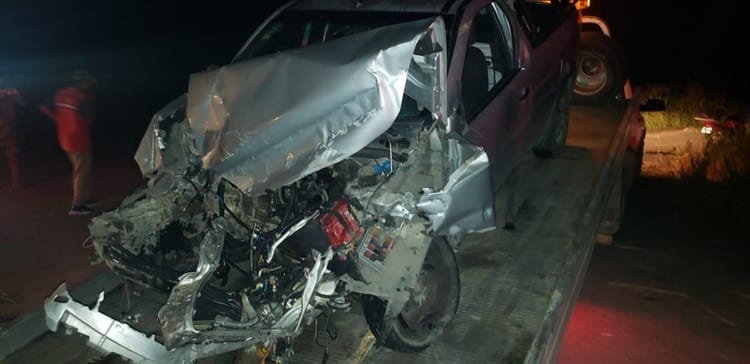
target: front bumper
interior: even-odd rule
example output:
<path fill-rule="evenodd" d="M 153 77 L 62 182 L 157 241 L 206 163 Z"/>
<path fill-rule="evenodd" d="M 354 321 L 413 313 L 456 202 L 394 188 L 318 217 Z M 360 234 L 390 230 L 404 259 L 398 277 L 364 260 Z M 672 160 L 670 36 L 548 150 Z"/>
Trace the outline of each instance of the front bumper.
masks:
<path fill-rule="evenodd" d="M 214 355 L 218 353 L 239 349 L 247 345 L 243 342 L 200 344 L 195 344 L 168 350 L 152 336 L 150 337 L 100 312 L 99 307 L 105 296 L 101 292 L 94 308 L 89 308 L 84 305 L 73 300 L 68 291 L 65 283 L 62 283 L 45 302 L 44 306 L 47 327 L 52 331 L 56 331 L 61 323 L 66 327 L 88 337 L 88 345 L 104 354 L 114 353 L 130 360 L 138 364 L 174 364 L 191 363 L 200 358 Z M 232 349 L 228 346 L 237 346 Z"/>

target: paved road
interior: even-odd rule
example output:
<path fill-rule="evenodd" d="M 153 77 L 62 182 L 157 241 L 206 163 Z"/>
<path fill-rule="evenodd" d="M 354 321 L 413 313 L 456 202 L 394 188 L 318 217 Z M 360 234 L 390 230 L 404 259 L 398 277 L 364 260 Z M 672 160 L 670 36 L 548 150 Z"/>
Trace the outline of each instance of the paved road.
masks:
<path fill-rule="evenodd" d="M 746 185 L 717 184 L 693 179 L 674 180 L 671 174 L 676 158 L 691 145 L 701 147 L 703 138 L 696 129 L 651 132 L 647 139 L 643 175 L 638 182 L 627 210 L 624 228 L 611 247 L 599 246 L 595 248 L 580 297 L 570 322 L 559 358 L 559 363 L 750 363 L 750 267 L 747 263 L 750 253 L 747 243 L 747 223 L 750 219 L 747 203 L 750 193 Z"/>

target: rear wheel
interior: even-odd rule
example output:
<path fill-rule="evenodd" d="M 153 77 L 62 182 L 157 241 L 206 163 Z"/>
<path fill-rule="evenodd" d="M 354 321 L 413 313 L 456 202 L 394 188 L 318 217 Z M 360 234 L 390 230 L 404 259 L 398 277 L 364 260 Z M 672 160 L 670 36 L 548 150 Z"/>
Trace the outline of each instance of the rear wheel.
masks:
<path fill-rule="evenodd" d="M 460 293 L 459 272 L 454 252 L 445 239 L 441 238 L 434 238 L 428 251 L 419 276 L 417 284 L 411 292 L 409 300 L 397 317 L 386 322 L 385 315 L 387 302 L 373 296 L 365 296 L 362 301 L 365 317 L 374 335 L 385 346 L 391 349 L 404 352 L 417 352 L 425 349 L 440 336 L 444 328 L 453 318 L 457 310 Z"/>
<path fill-rule="evenodd" d="M 555 109 L 552 115 L 551 125 L 546 133 L 540 145 L 533 148 L 533 152 L 537 158 L 550 158 L 552 155 L 552 150 L 557 147 L 565 144 L 567 137 L 570 114 L 570 109 L 571 97 L 573 86 L 573 80 L 572 76 L 567 76 L 562 82 L 560 92 L 556 102 Z"/>
<path fill-rule="evenodd" d="M 612 195 L 597 232 L 596 242 L 605 246 L 614 244 L 614 236 L 621 231 L 625 225 L 626 210 L 631 195 L 641 171 L 641 167 L 643 156 L 643 144 L 636 150 L 628 150 L 624 156 L 622 169 L 621 169 L 617 180 L 613 187 Z"/>
<path fill-rule="evenodd" d="M 611 38 L 597 32 L 582 32 L 581 37 L 581 45 L 578 55 L 576 79 L 572 102 L 580 104 L 601 104 L 613 101 L 618 93 L 623 89 L 627 76 L 627 71 L 625 67 L 624 53 L 619 45 Z"/>

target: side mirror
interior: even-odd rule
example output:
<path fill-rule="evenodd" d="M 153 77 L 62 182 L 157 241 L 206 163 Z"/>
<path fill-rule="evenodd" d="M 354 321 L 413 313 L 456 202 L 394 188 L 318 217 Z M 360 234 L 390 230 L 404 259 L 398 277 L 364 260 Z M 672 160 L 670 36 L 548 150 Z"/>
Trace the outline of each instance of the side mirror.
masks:
<path fill-rule="evenodd" d="M 665 111 L 666 109 L 665 101 L 662 99 L 648 99 L 644 101 L 646 102 L 641 103 L 639 110 L 642 112 Z"/>

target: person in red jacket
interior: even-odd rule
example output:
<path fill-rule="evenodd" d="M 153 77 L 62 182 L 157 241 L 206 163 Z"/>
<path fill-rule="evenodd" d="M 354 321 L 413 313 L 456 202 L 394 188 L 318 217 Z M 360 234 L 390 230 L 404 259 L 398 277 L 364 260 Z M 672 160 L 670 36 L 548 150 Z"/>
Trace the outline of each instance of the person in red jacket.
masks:
<path fill-rule="evenodd" d="M 88 214 L 92 212 L 91 206 L 94 202 L 91 197 L 91 180 L 92 148 L 90 128 L 93 117 L 93 88 L 96 82 L 95 78 L 86 71 L 76 71 L 73 75 L 73 84 L 57 91 L 54 98 L 54 111 L 45 106 L 41 106 L 41 111 L 56 121 L 58 144 L 65 151 L 72 166 L 72 175 L 73 195 L 72 204 L 69 214 L 74 215 Z"/>

